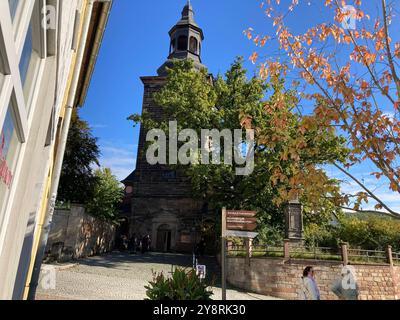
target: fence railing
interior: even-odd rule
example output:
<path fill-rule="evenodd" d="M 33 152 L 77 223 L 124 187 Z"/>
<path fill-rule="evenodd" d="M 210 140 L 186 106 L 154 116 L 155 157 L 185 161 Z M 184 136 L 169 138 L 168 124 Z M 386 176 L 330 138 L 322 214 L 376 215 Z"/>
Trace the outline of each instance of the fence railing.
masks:
<path fill-rule="evenodd" d="M 348 258 L 350 262 L 356 262 L 377 263 L 386 263 L 388 262 L 388 258 L 387 251 L 369 250 L 354 249 L 350 248 L 346 251 L 348 251 Z"/>
<path fill-rule="evenodd" d="M 400 265 L 400 252 L 392 252 L 392 255 L 393 263 L 396 264 Z"/>
<path fill-rule="evenodd" d="M 251 251 L 250 255 L 253 257 L 282 257 L 284 256 L 283 245 L 284 244 L 280 245 L 276 245 L 274 246 L 266 245 L 252 245 L 250 248 Z M 246 256 L 247 252 L 247 246 L 243 245 L 228 245 L 228 251 L 230 255 L 237 256 Z"/>
<path fill-rule="evenodd" d="M 342 257 L 340 248 L 318 247 L 308 247 L 300 247 L 290 248 L 289 253 L 290 258 L 304 259 L 323 260 L 328 260 L 341 261 Z"/>
<path fill-rule="evenodd" d="M 392 265 L 396 264 L 400 264 L 400 252 L 393 252 L 389 245 L 386 251 L 374 250 L 367 250 L 355 248 L 350 248 L 346 242 L 338 248 L 294 245 L 289 241 L 285 241 L 283 244 L 271 246 L 272 245 L 236 245 L 229 242 L 227 246 L 228 254 L 231 256 L 250 257 L 276 257 L 288 259 L 298 259 L 321 260 L 340 261 L 345 264 L 354 263 L 388 264 Z"/>

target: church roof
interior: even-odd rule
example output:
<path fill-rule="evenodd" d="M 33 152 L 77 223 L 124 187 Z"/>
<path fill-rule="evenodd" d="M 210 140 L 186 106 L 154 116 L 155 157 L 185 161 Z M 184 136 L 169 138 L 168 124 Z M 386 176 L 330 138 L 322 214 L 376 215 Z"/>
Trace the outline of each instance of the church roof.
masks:
<path fill-rule="evenodd" d="M 192 26 L 193 28 L 197 30 L 201 33 L 202 39 L 204 39 L 203 30 L 199 27 L 194 18 L 194 12 L 193 7 L 190 1 L 191 0 L 188 0 L 187 3 L 183 9 L 181 19 L 177 22 L 175 26 L 173 26 L 169 33 L 172 34 L 177 28 L 182 27 Z"/>
<path fill-rule="evenodd" d="M 135 177 L 135 171 L 137 170 L 134 170 L 128 177 L 121 181 L 121 182 L 125 184 L 127 182 L 133 182 Z"/>

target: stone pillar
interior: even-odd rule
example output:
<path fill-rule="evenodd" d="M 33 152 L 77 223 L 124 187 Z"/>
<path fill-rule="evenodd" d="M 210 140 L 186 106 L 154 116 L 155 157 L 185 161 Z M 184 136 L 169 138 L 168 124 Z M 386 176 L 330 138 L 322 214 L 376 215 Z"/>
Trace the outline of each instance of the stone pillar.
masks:
<path fill-rule="evenodd" d="M 286 259 L 290 259 L 290 241 L 289 239 L 285 239 L 284 242 L 284 258 Z"/>
<path fill-rule="evenodd" d="M 251 252 L 250 245 L 250 239 L 248 238 L 245 239 L 246 255 L 246 265 L 248 265 L 249 267 L 250 263 Z"/>
<path fill-rule="evenodd" d="M 249 255 L 250 259 L 252 257 L 253 247 L 253 239 L 251 238 L 249 238 Z"/>
<path fill-rule="evenodd" d="M 387 248 L 387 262 L 388 262 L 390 266 L 391 266 L 395 265 L 393 263 L 392 246 L 389 245 Z"/>
<path fill-rule="evenodd" d="M 233 247 L 233 241 L 231 240 L 227 240 L 227 250 L 228 252 L 232 251 Z"/>
<path fill-rule="evenodd" d="M 342 261 L 344 265 L 348 265 L 349 264 L 348 255 L 348 243 L 342 243 L 341 245 L 341 249 Z"/>
<path fill-rule="evenodd" d="M 304 238 L 303 233 L 304 235 L 303 218 L 303 208 L 301 204 L 298 199 L 294 199 L 288 203 L 285 209 L 285 239 L 288 239 L 292 244 L 303 245 L 304 243 Z"/>

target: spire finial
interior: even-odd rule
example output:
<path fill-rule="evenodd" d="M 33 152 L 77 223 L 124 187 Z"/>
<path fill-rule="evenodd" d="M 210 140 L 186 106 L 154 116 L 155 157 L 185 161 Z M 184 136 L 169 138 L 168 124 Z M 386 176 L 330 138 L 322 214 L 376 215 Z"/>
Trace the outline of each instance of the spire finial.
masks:
<path fill-rule="evenodd" d="M 189 19 L 190 21 L 194 21 L 194 13 L 192 5 L 190 0 L 187 0 L 187 2 L 182 12 L 182 18 L 185 19 Z"/>

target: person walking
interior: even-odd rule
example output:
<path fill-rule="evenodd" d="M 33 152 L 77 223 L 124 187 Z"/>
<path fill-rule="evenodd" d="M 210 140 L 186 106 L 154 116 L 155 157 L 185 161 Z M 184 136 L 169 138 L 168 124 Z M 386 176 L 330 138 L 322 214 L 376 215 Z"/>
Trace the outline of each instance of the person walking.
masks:
<path fill-rule="evenodd" d="M 150 251 L 151 245 L 151 239 L 149 234 L 147 234 L 147 235 L 143 237 L 142 242 L 142 254 L 143 254 Z"/>
<path fill-rule="evenodd" d="M 313 268 L 314 267 L 308 266 L 304 269 L 302 278 L 301 279 L 302 284 L 301 285 L 302 289 L 301 290 L 301 298 L 304 300 L 320 300 L 320 292 L 317 283 L 315 279 L 315 272 Z"/>
<path fill-rule="evenodd" d="M 134 233 L 130 239 L 129 238 L 128 249 L 130 254 L 135 254 L 136 252 L 136 236 Z"/>

